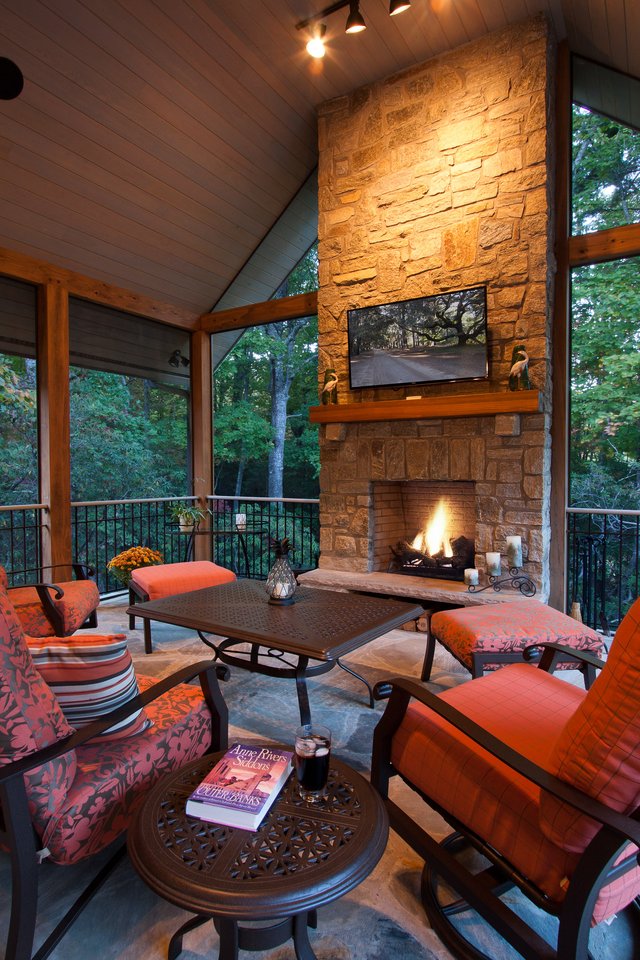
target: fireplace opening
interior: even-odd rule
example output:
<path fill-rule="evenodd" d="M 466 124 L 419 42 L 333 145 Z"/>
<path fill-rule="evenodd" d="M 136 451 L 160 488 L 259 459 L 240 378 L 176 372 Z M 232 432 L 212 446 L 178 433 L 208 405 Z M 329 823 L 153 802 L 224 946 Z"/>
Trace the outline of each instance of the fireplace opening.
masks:
<path fill-rule="evenodd" d="M 460 581 L 464 579 L 465 568 L 474 566 L 475 542 L 461 533 L 451 534 L 452 515 L 445 500 L 440 500 L 429 518 L 411 539 L 400 539 L 393 545 L 389 545 L 392 556 L 388 568 L 388 572 Z"/>

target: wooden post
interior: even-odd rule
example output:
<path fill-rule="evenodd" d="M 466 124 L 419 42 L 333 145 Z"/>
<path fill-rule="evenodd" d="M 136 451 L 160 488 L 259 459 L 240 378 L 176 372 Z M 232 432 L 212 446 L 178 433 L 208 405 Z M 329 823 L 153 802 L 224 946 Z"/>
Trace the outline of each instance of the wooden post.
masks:
<path fill-rule="evenodd" d="M 550 541 L 550 587 L 549 604 L 561 611 L 565 611 L 567 578 L 566 511 L 568 500 L 568 382 L 568 345 L 570 317 L 568 240 L 569 228 L 569 177 L 571 150 L 571 99 L 570 52 L 564 41 L 558 47 L 556 117 L 557 126 L 556 195 L 556 255 L 557 263 L 552 340 L 553 371 L 552 376 L 552 413 L 551 436 L 552 447 L 550 515 L 551 536 Z"/>
<path fill-rule="evenodd" d="M 198 499 L 201 509 L 207 509 L 208 505 L 207 496 L 213 492 L 213 446 L 212 423 L 212 382 L 210 334 L 204 331 L 196 331 L 191 334 L 190 366 L 191 388 L 191 406 L 193 469 L 193 493 Z M 195 536 L 194 541 L 194 559 L 211 559 L 211 542 L 209 538 Z M 201 524 L 201 529 L 211 526 L 208 519 Z"/>
<path fill-rule="evenodd" d="M 40 467 L 40 500 L 49 506 L 48 522 L 43 533 L 42 551 L 44 565 L 69 564 L 72 557 L 71 514 L 69 381 L 69 326 L 68 291 L 61 281 L 53 280 L 39 287 L 38 309 L 37 360 Z M 45 581 L 70 579 L 71 567 L 45 571 Z"/>

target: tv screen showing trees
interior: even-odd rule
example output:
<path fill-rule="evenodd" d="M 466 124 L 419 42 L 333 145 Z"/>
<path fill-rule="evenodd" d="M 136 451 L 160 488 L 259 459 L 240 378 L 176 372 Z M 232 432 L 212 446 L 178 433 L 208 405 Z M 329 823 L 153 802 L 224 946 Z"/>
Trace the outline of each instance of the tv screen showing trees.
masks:
<path fill-rule="evenodd" d="M 471 289 L 444 293 L 416 299 L 348 310 L 348 335 L 350 382 L 352 388 L 480 379 L 487 377 L 487 362 L 486 287 L 476 287 Z"/>

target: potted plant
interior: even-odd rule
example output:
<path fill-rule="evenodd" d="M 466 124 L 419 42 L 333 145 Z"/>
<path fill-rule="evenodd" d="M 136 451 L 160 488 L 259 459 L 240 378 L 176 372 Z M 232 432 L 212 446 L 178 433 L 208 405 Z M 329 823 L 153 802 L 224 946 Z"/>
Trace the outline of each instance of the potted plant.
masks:
<path fill-rule="evenodd" d="M 169 513 L 172 520 L 176 521 L 179 525 L 181 532 L 189 533 L 196 529 L 206 514 L 196 505 L 180 501 L 171 506 Z"/>
<path fill-rule="evenodd" d="M 134 546 L 118 554 L 108 562 L 107 568 L 114 578 L 124 586 L 128 586 L 132 571 L 139 568 L 154 565 L 159 565 L 164 563 L 163 557 L 159 552 L 143 546 Z"/>

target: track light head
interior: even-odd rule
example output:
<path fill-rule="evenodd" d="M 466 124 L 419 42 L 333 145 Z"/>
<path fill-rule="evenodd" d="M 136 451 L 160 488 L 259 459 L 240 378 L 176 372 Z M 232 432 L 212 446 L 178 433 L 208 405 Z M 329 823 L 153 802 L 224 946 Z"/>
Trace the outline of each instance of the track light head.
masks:
<path fill-rule="evenodd" d="M 168 363 L 173 367 L 178 368 L 181 366 L 185 367 L 189 366 L 190 362 L 188 358 L 184 357 L 179 349 L 175 349 L 172 353 L 168 359 Z"/>
<path fill-rule="evenodd" d="M 347 33 L 357 33 L 366 29 L 366 23 L 360 11 L 358 0 L 353 0 L 349 3 L 350 11 L 346 22 L 345 31 Z"/>
<path fill-rule="evenodd" d="M 405 11 L 410 8 L 411 4 L 410 0 L 390 0 L 389 7 L 389 13 L 391 17 Z"/>
<path fill-rule="evenodd" d="M 323 23 L 319 23 L 314 29 L 313 34 L 308 41 L 306 45 L 307 52 L 313 57 L 317 59 L 324 57 L 326 50 L 324 42 L 324 38 L 326 31 L 326 25 Z"/>

